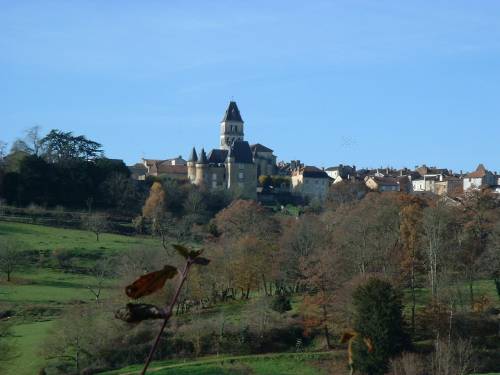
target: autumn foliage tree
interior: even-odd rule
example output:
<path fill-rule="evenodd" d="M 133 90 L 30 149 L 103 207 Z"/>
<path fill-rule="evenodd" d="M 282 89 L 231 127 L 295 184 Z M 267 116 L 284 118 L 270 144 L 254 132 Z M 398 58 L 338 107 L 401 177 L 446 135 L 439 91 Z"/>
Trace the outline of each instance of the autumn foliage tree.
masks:
<path fill-rule="evenodd" d="M 149 195 L 145 202 L 142 211 L 142 216 L 151 222 L 151 230 L 153 234 L 161 235 L 162 244 L 166 249 L 167 245 L 167 237 L 171 226 L 173 226 L 173 217 L 166 211 L 167 203 L 165 190 L 160 182 L 157 181 L 151 186 Z"/>
<path fill-rule="evenodd" d="M 481 264 L 480 260 L 486 252 L 491 239 L 495 221 L 494 210 L 499 205 L 496 197 L 485 191 L 472 191 L 467 194 L 464 203 L 465 210 L 463 216 L 463 222 L 461 226 L 462 232 L 459 241 L 459 252 L 458 256 L 469 287 L 469 295 L 471 306 L 474 302 L 474 282 L 480 272 Z"/>
<path fill-rule="evenodd" d="M 320 329 L 323 333 L 325 339 L 326 347 L 331 349 L 331 326 L 334 320 L 333 315 L 336 302 L 336 292 L 344 280 L 343 263 L 337 248 L 334 246 L 327 249 L 316 250 L 307 257 L 301 258 L 301 269 L 306 281 L 307 291 L 304 296 L 302 310 L 306 332 L 312 329 Z"/>
<path fill-rule="evenodd" d="M 422 212 L 423 202 L 418 198 L 407 196 L 402 196 L 402 206 L 400 210 L 400 240 L 402 251 L 402 257 L 401 268 L 403 272 L 402 275 L 405 281 L 405 286 L 409 286 L 411 293 L 411 323 L 412 333 L 415 329 L 416 297 L 416 291 L 418 284 L 418 276 L 424 269 L 422 249 L 422 237 L 423 233 L 422 222 Z"/>

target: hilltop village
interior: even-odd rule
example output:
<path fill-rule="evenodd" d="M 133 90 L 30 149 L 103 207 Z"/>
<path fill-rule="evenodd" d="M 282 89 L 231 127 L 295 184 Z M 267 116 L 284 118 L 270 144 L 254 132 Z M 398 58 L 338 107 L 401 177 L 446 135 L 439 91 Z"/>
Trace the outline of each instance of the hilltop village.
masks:
<path fill-rule="evenodd" d="M 301 202 L 324 201 L 331 186 L 341 183 L 348 184 L 372 191 L 386 192 L 397 191 L 418 194 L 433 194 L 447 197 L 452 199 L 471 189 L 487 189 L 500 195 L 500 174 L 487 169 L 483 164 L 479 164 L 474 172 L 465 173 L 461 171 L 457 173 L 447 168 L 430 167 L 425 165 L 400 169 L 387 168 L 369 169 L 358 169 L 353 165 L 340 165 L 324 167 L 305 165 L 298 160 L 278 162 L 273 149 L 260 143 L 249 143 L 245 138 L 244 128 L 245 124 L 236 102 L 231 100 L 220 123 L 218 149 L 207 150 L 193 146 L 186 161 L 182 156 L 164 159 L 149 159 L 143 158 L 141 162 L 129 167 L 132 177 L 137 180 L 144 180 L 149 176 L 161 176 L 176 179 L 188 180 L 192 183 L 212 190 L 225 189 L 243 197 L 268 202 Z"/>

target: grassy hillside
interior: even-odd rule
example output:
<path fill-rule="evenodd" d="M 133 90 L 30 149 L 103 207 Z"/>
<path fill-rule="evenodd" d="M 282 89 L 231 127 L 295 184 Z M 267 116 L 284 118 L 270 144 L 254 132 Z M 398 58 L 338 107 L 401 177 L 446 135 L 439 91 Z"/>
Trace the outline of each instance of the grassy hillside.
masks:
<path fill-rule="evenodd" d="M 112 252 L 119 251 L 145 245 L 154 246 L 158 244 L 157 240 L 150 237 L 127 236 L 103 233 L 98 243 L 95 236 L 92 232 L 82 230 L 66 229 L 44 226 L 0 221 L 0 238 L 5 239 L 12 239 L 21 242 L 24 248 L 30 250 L 63 250 L 72 251 L 76 253 L 80 251 L 91 252 Z"/>
<path fill-rule="evenodd" d="M 0 310 L 12 310 L 16 314 L 9 320 L 14 324 L 9 342 L 14 348 L 14 358 L 9 361 L 7 367 L 7 374 L 31 375 L 37 372 L 45 364 L 40 352 L 49 329 L 64 309 L 79 301 L 91 302 L 94 298 L 87 288 L 95 285 L 96 280 L 93 276 L 80 272 L 76 273 L 61 269 L 51 257 L 55 251 L 66 251 L 72 258 L 72 262 L 80 267 L 90 267 L 104 255 L 113 255 L 130 249 L 159 246 L 157 240 L 147 237 L 135 237 L 110 234 L 102 234 L 99 242 L 96 241 L 95 235 L 87 231 L 57 228 L 35 225 L 0 221 L 0 241 L 12 240 L 22 244 L 20 249 L 31 253 L 27 260 L 13 274 L 13 280 L 10 284 L 5 281 L 4 275 L 0 275 Z M 110 279 L 105 281 L 102 297 L 106 298 L 109 288 L 116 282 Z"/>

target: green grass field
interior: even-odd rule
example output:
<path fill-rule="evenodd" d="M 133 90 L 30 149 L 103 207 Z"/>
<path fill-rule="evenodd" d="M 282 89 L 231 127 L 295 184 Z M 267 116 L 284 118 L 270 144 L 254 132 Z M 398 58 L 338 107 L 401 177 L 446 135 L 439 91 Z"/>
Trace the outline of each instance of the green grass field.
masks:
<path fill-rule="evenodd" d="M 187 375 L 189 374 L 206 375 L 244 374 L 267 375 L 321 375 L 327 373 L 317 365 L 321 362 L 333 360 L 341 360 L 346 354 L 342 352 L 320 352 L 318 353 L 288 353 L 236 356 L 207 357 L 196 360 L 182 361 L 163 361 L 153 362 L 147 372 L 159 375 Z M 110 375 L 138 374 L 142 368 L 141 364 L 118 370 L 104 373 Z"/>
<path fill-rule="evenodd" d="M 158 240 L 148 237 L 135 237 L 110 234 L 102 234 L 98 243 L 94 234 L 86 231 L 0 221 L 0 241 L 11 240 L 20 244 L 22 251 L 39 251 L 44 254 L 38 259 L 31 259 L 30 263 L 24 264 L 13 272 L 13 282 L 7 283 L 4 275 L 0 275 L 0 309 L 13 310 L 17 314 L 10 320 L 14 324 L 9 342 L 14 348 L 15 357 L 7 363 L 7 374 L 34 374 L 43 366 L 44 360 L 40 353 L 49 328 L 64 309 L 76 302 L 91 302 L 94 298 L 87 288 L 95 285 L 96 280 L 93 276 L 80 273 L 65 272 L 50 259 L 51 251 L 67 251 L 73 258 L 74 265 L 89 267 L 102 255 L 113 255 L 129 249 L 158 247 Z M 114 284 L 114 280 L 107 280 L 101 297 L 106 298 L 110 287 Z"/>
<path fill-rule="evenodd" d="M 12 343 L 15 347 L 14 358 L 8 361 L 7 366 L 7 374 L 26 375 L 31 375 L 36 374 L 38 370 L 44 366 L 45 361 L 40 352 L 43 347 L 43 342 L 54 321 L 41 321 L 14 325 L 12 332 Z"/>
<path fill-rule="evenodd" d="M 81 251 L 87 252 L 117 251 L 121 251 L 143 246 L 158 246 L 158 240 L 150 237 L 128 236 L 107 233 L 101 234 L 99 243 L 96 240 L 96 236 L 92 233 L 88 231 L 70 229 L 66 229 L 44 226 L 0 221 L 0 239 L 19 241 L 24 249 L 29 250 L 65 250 L 77 253 Z"/>

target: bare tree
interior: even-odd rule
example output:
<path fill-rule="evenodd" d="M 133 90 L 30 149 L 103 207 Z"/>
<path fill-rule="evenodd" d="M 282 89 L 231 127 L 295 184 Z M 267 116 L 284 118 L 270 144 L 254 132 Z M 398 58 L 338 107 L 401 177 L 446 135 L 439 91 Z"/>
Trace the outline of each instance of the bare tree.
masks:
<path fill-rule="evenodd" d="M 38 156 L 40 153 L 41 144 L 41 140 L 43 137 L 41 135 L 41 126 L 37 125 L 35 125 L 25 131 L 25 137 L 24 141 L 28 147 L 31 153 Z"/>
<path fill-rule="evenodd" d="M 468 340 L 459 339 L 454 342 L 443 341 L 441 340 L 436 340 L 435 345 L 435 350 L 432 356 L 432 375 L 469 375 L 473 370 L 473 363 L 472 359 L 473 349 L 470 341 Z"/>
<path fill-rule="evenodd" d="M 85 229 L 86 229 L 92 232 L 96 235 L 96 241 L 99 242 L 99 237 L 101 233 L 105 231 L 108 227 L 108 221 L 106 217 L 104 215 L 100 214 L 91 214 L 87 216 L 83 219 Z"/>
<path fill-rule="evenodd" d="M 447 208 L 439 201 L 436 206 L 427 208 L 424 210 L 423 221 L 423 229 L 425 234 L 427 245 L 427 263 L 429 275 L 429 279 L 431 290 L 431 296 L 436 299 L 438 292 L 438 274 L 440 267 L 440 263 L 442 259 L 445 248 L 449 218 Z"/>
<path fill-rule="evenodd" d="M 106 259 L 104 260 L 98 261 L 92 269 L 91 272 L 94 278 L 95 282 L 94 284 L 87 286 L 88 290 L 91 292 L 94 297 L 97 304 L 99 304 L 99 299 L 107 277 L 111 276 L 111 271 L 110 262 Z"/>
<path fill-rule="evenodd" d="M 2 240 L 0 243 L 0 271 L 6 274 L 8 283 L 11 281 L 11 275 L 14 271 L 16 267 L 20 264 L 21 259 L 20 254 L 17 247 L 15 243 L 8 241 Z"/>
<path fill-rule="evenodd" d="M 69 372 L 79 374 L 82 372 L 83 367 L 91 361 L 92 357 L 92 349 L 96 339 L 91 329 L 94 312 L 88 307 L 77 305 L 67 311 L 57 322 L 55 328 L 42 349 L 47 360 L 57 359 L 63 363 L 71 369 Z"/>
<path fill-rule="evenodd" d="M 391 360 L 391 371 L 390 375 L 424 375 L 428 374 L 426 367 L 424 358 L 420 355 L 415 353 L 403 353 L 402 356 Z"/>

